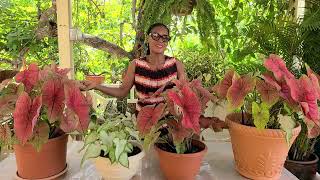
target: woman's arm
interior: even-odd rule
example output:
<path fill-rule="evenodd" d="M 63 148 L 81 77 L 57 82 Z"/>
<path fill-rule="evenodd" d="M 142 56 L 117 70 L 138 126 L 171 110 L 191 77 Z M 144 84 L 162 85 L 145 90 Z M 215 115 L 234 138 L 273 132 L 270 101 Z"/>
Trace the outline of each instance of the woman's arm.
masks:
<path fill-rule="evenodd" d="M 87 88 L 86 90 L 93 89 L 98 90 L 102 92 L 107 95 L 109 95 L 115 97 L 120 97 L 118 98 L 126 97 L 132 87 L 134 82 L 135 64 L 135 60 L 134 60 L 130 63 L 125 76 L 124 75 L 123 81 L 120 87 L 116 88 L 103 86 L 104 85 L 95 85 L 89 84 L 92 82 L 85 81 L 84 84 Z"/>
<path fill-rule="evenodd" d="M 187 77 L 184 66 L 182 62 L 178 60 L 176 60 L 177 70 L 178 79 L 181 80 L 188 80 Z"/>

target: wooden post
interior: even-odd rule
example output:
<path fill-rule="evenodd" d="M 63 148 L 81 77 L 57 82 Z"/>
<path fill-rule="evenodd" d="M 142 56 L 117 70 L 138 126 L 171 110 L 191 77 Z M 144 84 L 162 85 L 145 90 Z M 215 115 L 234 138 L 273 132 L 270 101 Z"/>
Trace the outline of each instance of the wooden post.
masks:
<path fill-rule="evenodd" d="M 305 0 L 290 0 L 289 9 L 289 10 L 293 10 L 294 15 L 293 13 L 295 19 L 299 22 L 301 22 L 303 18 L 305 9 Z"/>
<path fill-rule="evenodd" d="M 74 65 L 72 57 L 72 43 L 70 39 L 70 30 L 72 26 L 72 17 L 71 0 L 56 0 L 57 12 L 58 33 L 58 39 L 59 59 L 59 66 L 63 68 L 70 68 L 71 70 L 69 76 L 69 77 L 73 79 L 74 77 Z"/>

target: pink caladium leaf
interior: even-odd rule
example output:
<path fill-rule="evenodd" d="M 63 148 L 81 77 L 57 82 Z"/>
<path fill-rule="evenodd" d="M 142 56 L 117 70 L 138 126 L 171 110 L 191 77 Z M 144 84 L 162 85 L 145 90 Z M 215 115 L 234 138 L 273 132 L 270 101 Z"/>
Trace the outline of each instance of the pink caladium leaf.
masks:
<path fill-rule="evenodd" d="M 142 107 L 142 108 L 138 114 L 137 119 L 137 126 L 140 133 L 143 136 L 149 133 L 152 127 L 156 125 L 163 115 L 165 108 L 165 104 L 163 103 L 161 103 L 157 105 L 149 105 Z"/>
<path fill-rule="evenodd" d="M 271 106 L 277 102 L 279 98 L 279 91 L 273 86 L 271 86 L 266 82 L 262 80 L 258 79 L 256 81 L 256 87 L 258 92 L 261 96 L 262 101 Z"/>
<path fill-rule="evenodd" d="M 312 121 L 307 118 L 305 118 L 305 122 L 307 126 L 308 132 L 308 138 L 315 138 L 319 136 L 320 134 L 320 128 L 319 124 L 315 124 L 314 121 Z"/>
<path fill-rule="evenodd" d="M 319 81 L 320 83 L 320 78 L 317 74 L 313 72 L 311 68 L 307 65 L 306 66 L 308 76 L 312 83 L 312 84 L 316 91 L 317 99 L 319 99 L 320 101 L 320 88 Z"/>
<path fill-rule="evenodd" d="M 215 96 L 202 86 L 201 81 L 197 79 L 193 80 L 190 84 L 190 88 L 191 86 L 198 94 L 199 95 L 202 106 L 202 109 L 205 109 L 208 102 L 210 99 L 212 102 L 216 102 L 217 100 L 217 98 Z"/>
<path fill-rule="evenodd" d="M 186 128 L 194 130 L 194 132 L 199 133 L 200 133 L 200 129 L 199 118 L 201 114 L 201 105 L 199 100 L 196 94 L 192 91 L 190 87 L 186 86 L 184 86 L 179 94 L 171 89 L 168 93 L 168 98 L 174 103 L 182 109 L 182 118 L 181 122 L 183 127 Z"/>
<path fill-rule="evenodd" d="M 89 112 L 90 108 L 86 98 L 81 92 L 75 81 L 71 81 L 71 80 L 64 83 L 65 98 L 67 107 L 68 108 L 75 113 L 78 117 L 79 122 L 76 130 L 80 131 L 78 132 L 83 132 L 88 128 L 89 122 Z"/>
<path fill-rule="evenodd" d="M 302 75 L 299 80 L 293 79 L 289 79 L 287 80 L 289 88 L 290 88 L 291 95 L 293 99 L 294 100 L 299 103 L 302 109 L 305 116 L 309 119 L 314 121 L 318 121 L 319 119 L 319 112 L 317 102 L 317 92 L 312 82 L 307 75 Z"/>
<path fill-rule="evenodd" d="M 39 79 L 39 69 L 37 65 L 35 64 L 30 64 L 28 68 L 29 69 L 27 69 L 23 71 L 18 73 L 15 77 L 16 81 L 18 82 L 22 82 L 24 85 L 26 89 L 26 92 L 30 92 L 34 86 L 35 86 Z"/>
<path fill-rule="evenodd" d="M 64 132 L 69 133 L 75 131 L 79 125 L 79 117 L 70 109 L 66 109 L 66 111 L 64 113 L 63 117 L 61 121 L 60 127 Z"/>
<path fill-rule="evenodd" d="M 247 94 L 253 91 L 253 90 L 255 86 L 255 80 L 252 76 L 248 75 L 240 76 L 239 75 L 235 73 L 233 78 L 232 80 L 232 84 L 228 90 L 227 93 L 227 99 L 230 104 L 230 106 L 232 109 L 236 109 L 240 107 L 244 104 L 244 100 Z"/>
<path fill-rule="evenodd" d="M 278 81 L 285 78 L 294 78 L 294 76 L 287 68 L 284 61 L 278 56 L 273 54 L 272 54 L 264 61 L 264 65 L 269 71 L 273 72 L 273 73 L 275 77 Z"/>
<path fill-rule="evenodd" d="M 9 126 L 7 122 L 6 124 L 4 124 L 0 125 L 0 145 L 2 144 L 6 144 L 10 142 L 11 140 L 11 138 L 12 134 Z"/>
<path fill-rule="evenodd" d="M 225 98 L 227 96 L 227 92 L 230 87 L 232 84 L 232 80 L 235 73 L 235 71 L 233 70 L 228 70 L 224 76 L 224 77 L 218 84 L 213 87 L 213 91 L 221 98 Z"/>
<path fill-rule="evenodd" d="M 23 92 L 18 98 L 16 104 L 15 110 L 13 114 L 14 120 L 14 131 L 16 135 L 19 140 L 23 145 L 32 137 L 33 129 L 38 119 L 40 111 L 42 104 L 42 97 L 40 96 L 37 97 L 32 100 L 26 92 Z"/>
<path fill-rule="evenodd" d="M 42 93 L 43 103 L 47 109 L 47 114 L 49 119 L 51 123 L 56 121 L 57 120 L 62 117 L 62 113 L 65 105 L 64 102 L 65 98 L 64 89 L 64 85 L 61 79 L 57 78 L 55 79 L 51 78 L 43 84 L 42 90 L 43 94 Z"/>
<path fill-rule="evenodd" d="M 67 76 L 68 72 L 70 72 L 71 69 L 67 68 L 63 69 L 59 68 L 54 62 L 53 64 L 50 65 L 52 66 L 45 66 L 40 72 L 40 78 L 43 80 L 47 78 L 51 75 L 52 77 L 52 75 L 57 77 L 58 76 L 59 78 L 63 78 Z"/>
<path fill-rule="evenodd" d="M 265 82 L 274 87 L 279 91 L 281 90 L 281 88 L 277 81 L 273 75 L 269 73 L 263 73 L 262 75 L 262 79 L 263 78 Z"/>
<path fill-rule="evenodd" d="M 172 135 L 174 143 L 181 143 L 183 142 L 185 138 L 190 137 L 192 135 L 192 131 L 183 127 L 182 124 L 175 120 L 169 120 L 167 124 Z"/>

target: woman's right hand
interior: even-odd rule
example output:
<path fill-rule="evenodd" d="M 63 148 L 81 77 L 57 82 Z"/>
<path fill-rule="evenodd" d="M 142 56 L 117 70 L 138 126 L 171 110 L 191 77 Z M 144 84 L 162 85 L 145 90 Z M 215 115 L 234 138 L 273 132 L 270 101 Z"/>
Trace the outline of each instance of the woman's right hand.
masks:
<path fill-rule="evenodd" d="M 96 88 L 99 84 L 96 83 L 92 81 L 83 80 L 85 81 L 80 81 L 81 85 L 80 89 L 84 91 L 86 91 L 91 90 Z"/>

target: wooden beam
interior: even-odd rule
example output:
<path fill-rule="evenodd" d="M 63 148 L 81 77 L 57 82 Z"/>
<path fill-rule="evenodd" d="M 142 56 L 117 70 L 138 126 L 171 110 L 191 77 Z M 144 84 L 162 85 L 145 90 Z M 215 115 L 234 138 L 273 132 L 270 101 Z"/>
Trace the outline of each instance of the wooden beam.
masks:
<path fill-rule="evenodd" d="M 70 68 L 71 70 L 69 76 L 70 78 L 74 78 L 74 65 L 72 57 L 72 43 L 70 40 L 70 30 L 72 26 L 72 17 L 71 4 L 71 0 L 56 0 L 57 14 L 57 18 L 58 38 L 59 60 L 59 66 L 63 68 Z"/>

